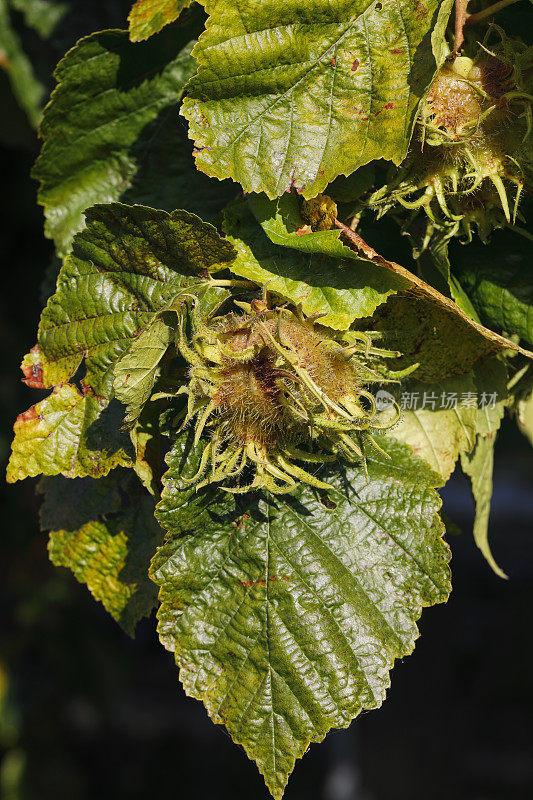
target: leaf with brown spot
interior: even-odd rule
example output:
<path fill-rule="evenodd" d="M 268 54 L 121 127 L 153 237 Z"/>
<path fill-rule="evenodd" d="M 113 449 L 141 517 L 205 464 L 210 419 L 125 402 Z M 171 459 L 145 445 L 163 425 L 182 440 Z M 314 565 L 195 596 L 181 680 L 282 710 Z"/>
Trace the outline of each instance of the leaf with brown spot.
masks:
<path fill-rule="evenodd" d="M 48 475 L 62 474 L 68 477 L 92 476 L 96 478 L 105 475 L 117 466 L 131 466 L 130 445 L 126 436 L 119 432 L 120 417 L 113 416 L 114 408 L 101 398 L 82 393 L 72 384 L 56 386 L 50 395 L 19 416 L 14 425 L 15 436 L 7 471 L 7 482 L 13 482 L 41 474 Z"/>
<path fill-rule="evenodd" d="M 22 380 L 28 387 L 38 389 L 44 389 L 46 388 L 43 382 L 43 372 L 42 355 L 38 344 L 36 344 L 24 358 L 21 364 L 21 369 L 24 376 Z"/>
<path fill-rule="evenodd" d="M 381 4 L 365 0 L 284 0 L 278 3 L 261 0 L 203 0 L 209 20 L 193 51 L 199 70 L 189 82 L 182 112 L 189 122 L 191 138 L 195 141 L 197 167 L 212 177 L 237 180 L 246 192 L 264 192 L 270 197 L 278 197 L 294 187 L 307 198 L 313 198 L 340 174 L 348 175 L 359 167 L 381 157 L 399 164 L 405 157 L 418 105 L 444 56 L 431 38 L 432 31 L 444 29 L 450 13 L 451 0 L 429 0 L 415 7 L 412 0 L 398 0 Z M 404 55 L 391 55 L 391 51 L 400 49 Z"/>

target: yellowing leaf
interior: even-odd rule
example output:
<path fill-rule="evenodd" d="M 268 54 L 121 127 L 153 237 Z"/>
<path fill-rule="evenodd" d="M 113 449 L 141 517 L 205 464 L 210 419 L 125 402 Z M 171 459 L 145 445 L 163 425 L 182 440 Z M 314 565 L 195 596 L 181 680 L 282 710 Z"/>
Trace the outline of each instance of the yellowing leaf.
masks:
<path fill-rule="evenodd" d="M 192 0 L 136 0 L 133 5 L 128 17 L 130 34 L 130 39 L 135 42 L 143 40 L 158 32 L 166 25 L 176 20 L 183 9 L 191 4 Z"/>
<path fill-rule="evenodd" d="M 106 427 L 102 412 L 112 413 L 107 401 L 89 394 L 83 394 L 73 385 L 65 384 L 56 387 L 50 395 L 19 416 L 14 425 L 15 436 L 12 447 L 12 452 L 7 471 L 8 483 L 41 474 L 48 475 L 62 474 L 71 478 L 85 476 L 99 477 L 107 475 L 110 470 L 118 466 L 131 466 L 131 458 L 127 455 L 128 439 L 119 434 L 120 419 L 116 418 Z"/>
<path fill-rule="evenodd" d="M 150 613 L 156 601 L 155 587 L 148 578 L 148 567 L 157 545 L 161 543 L 162 533 L 154 518 L 154 501 L 135 480 L 119 469 L 106 478 L 95 481 L 89 478 L 70 480 L 62 478 L 45 478 L 39 485 L 39 490 L 46 495 L 41 512 L 41 520 L 44 528 L 52 528 L 48 547 L 51 560 L 55 565 L 70 568 L 79 582 L 86 584 L 96 600 L 100 601 L 115 620 L 132 636 L 138 620 Z"/>
<path fill-rule="evenodd" d="M 478 411 L 474 405 L 464 405 L 461 400 L 464 393 L 475 393 L 476 386 L 472 374 L 459 377 L 451 377 L 436 383 L 423 383 L 411 381 L 401 387 L 406 399 L 406 407 L 399 425 L 391 432 L 391 436 L 411 446 L 416 454 L 425 460 L 435 472 L 441 476 L 444 482 L 450 477 L 461 451 L 469 451 L 474 447 L 476 434 L 476 419 Z"/>

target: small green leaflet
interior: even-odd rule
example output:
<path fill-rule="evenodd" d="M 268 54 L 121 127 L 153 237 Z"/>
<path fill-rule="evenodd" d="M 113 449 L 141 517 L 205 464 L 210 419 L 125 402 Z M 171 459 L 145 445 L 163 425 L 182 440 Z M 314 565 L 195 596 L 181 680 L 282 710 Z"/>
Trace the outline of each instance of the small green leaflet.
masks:
<path fill-rule="evenodd" d="M 360 711 L 382 705 L 394 660 L 412 652 L 418 633 L 416 626 L 422 607 L 446 600 L 449 592 L 448 549 L 442 538 L 442 525 L 436 514 L 441 503 L 433 487 L 440 481 L 406 446 L 382 438 L 392 460 L 369 457 L 369 483 L 360 467 L 326 477 L 336 486 L 327 498 L 318 498 L 312 490 L 301 488 L 293 495 L 249 501 L 244 512 L 228 512 L 229 498 L 219 507 L 204 494 L 204 506 L 191 513 L 189 491 L 179 491 L 181 448 L 168 457 L 169 469 L 158 518 L 174 537 L 161 547 L 152 561 L 151 577 L 160 586 L 159 635 L 164 646 L 173 651 L 186 692 L 204 702 L 214 722 L 225 724 L 232 736 L 257 763 L 273 796 L 280 799 L 295 760 L 303 755 L 311 742 L 322 740 L 331 727 L 346 727 Z"/>
<path fill-rule="evenodd" d="M 62 474 L 71 478 L 86 476 L 97 478 L 105 475 L 117 466 L 131 466 L 130 445 L 128 438 L 119 432 L 120 418 L 104 399 L 80 392 L 76 386 L 66 384 L 55 387 L 53 393 L 19 416 L 14 425 L 15 436 L 7 472 L 8 483 L 41 474 L 48 475 Z"/>
<path fill-rule="evenodd" d="M 174 336 L 174 331 L 158 314 L 133 342 L 129 350 L 114 367 L 114 390 L 116 398 L 127 407 L 126 423 L 130 425 L 136 421 L 144 405 L 149 398 L 158 372 L 159 363 L 165 354 L 169 345 Z"/>
<path fill-rule="evenodd" d="M 114 365 L 157 312 L 189 285 L 201 283 L 207 272 L 233 260 L 234 252 L 232 245 L 221 237 L 213 226 L 184 211 L 166 212 L 143 207 L 109 204 L 92 207 L 86 214 L 87 226 L 74 240 L 72 253 L 66 259 L 59 276 L 56 292 L 43 312 L 39 330 L 39 343 L 44 356 L 43 379 L 46 386 L 66 381 L 75 372 L 84 356 L 87 369 L 86 382 L 98 395 L 111 396 Z"/>
<path fill-rule="evenodd" d="M 41 511 L 41 524 L 44 529 L 51 529 L 48 549 L 53 564 L 70 568 L 78 581 L 85 584 L 94 596 L 129 635 L 133 636 L 136 624 L 143 617 L 149 615 L 156 602 L 156 588 L 148 577 L 148 566 L 156 548 L 162 542 L 162 533 L 154 518 L 154 501 L 140 486 L 136 480 L 119 470 L 101 480 L 52 478 L 42 479 L 38 489 L 46 495 Z"/>
<path fill-rule="evenodd" d="M 129 23 L 130 39 L 135 42 L 146 39 L 158 32 L 166 25 L 176 20 L 183 9 L 191 4 L 192 0 L 136 0 L 133 5 L 128 18 Z"/>
<path fill-rule="evenodd" d="M 334 4 L 316 0 L 286 0 L 282 3 L 262 0 L 204 0 L 205 9 L 210 16 L 204 33 L 193 51 L 199 70 L 189 83 L 182 111 L 190 123 L 190 133 L 195 142 L 197 167 L 209 175 L 237 180 L 247 192 L 265 192 L 270 197 L 279 196 L 294 186 L 307 197 L 313 197 L 339 174 L 348 174 L 374 159 L 385 158 L 398 164 L 405 157 L 417 107 L 437 68 L 430 35 L 437 23 L 440 31 L 450 13 L 450 2 L 399 0 L 395 3 L 381 3 L 370 0 L 340 0 Z"/>

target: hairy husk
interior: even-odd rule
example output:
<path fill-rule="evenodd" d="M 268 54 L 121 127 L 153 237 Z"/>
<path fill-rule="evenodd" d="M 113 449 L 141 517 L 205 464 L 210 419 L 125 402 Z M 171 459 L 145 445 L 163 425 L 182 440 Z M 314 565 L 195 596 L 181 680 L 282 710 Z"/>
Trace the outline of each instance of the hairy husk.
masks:
<path fill-rule="evenodd" d="M 191 313 L 192 335 L 188 339 L 182 323 L 179 340 L 180 352 L 190 365 L 190 381 L 187 388 L 188 404 L 184 425 L 194 420 L 196 442 L 205 441 L 199 470 L 190 481 L 199 488 L 215 481 L 229 492 L 240 493 L 263 487 L 274 493 L 288 492 L 302 482 L 326 490 L 329 485 L 310 472 L 319 465 L 341 457 L 350 461 L 360 461 L 366 470 L 364 451 L 367 444 L 381 449 L 371 434 L 391 427 L 401 415 L 398 406 L 385 422 L 377 410 L 374 396 L 364 387 L 370 383 L 396 380 L 406 372 L 391 373 L 385 366 L 383 359 L 401 354 L 373 347 L 371 335 L 354 331 L 335 332 L 318 325 L 315 317 L 305 319 L 299 308 L 294 312 L 286 308 L 270 310 L 260 302 L 253 305 L 238 303 L 242 310 L 204 322 Z"/>
<path fill-rule="evenodd" d="M 482 44 L 474 59 L 462 55 L 445 63 L 439 72 L 422 106 L 419 118 L 419 135 L 414 141 L 407 159 L 398 171 L 391 173 L 388 183 L 369 198 L 367 206 L 376 209 L 380 215 L 389 211 L 407 218 L 407 226 L 421 209 L 427 214 L 429 231 L 439 228 L 470 241 L 474 225 L 482 239 L 486 240 L 493 228 L 515 223 L 519 214 L 519 202 L 533 175 L 533 154 L 531 134 L 533 126 L 533 50 L 517 40 L 508 39 L 501 29 L 493 25 L 490 31 L 496 31 L 500 40 L 491 49 Z"/>

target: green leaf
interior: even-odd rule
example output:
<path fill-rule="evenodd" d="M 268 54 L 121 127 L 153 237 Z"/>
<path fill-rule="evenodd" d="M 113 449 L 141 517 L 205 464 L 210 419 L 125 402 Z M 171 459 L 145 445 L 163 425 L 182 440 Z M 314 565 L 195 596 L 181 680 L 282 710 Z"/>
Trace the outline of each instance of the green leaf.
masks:
<path fill-rule="evenodd" d="M 509 391 L 507 387 L 508 371 L 505 362 L 497 356 L 492 356 L 477 363 L 474 367 L 475 380 L 478 399 L 478 408 L 476 422 L 476 432 L 483 436 L 490 436 L 497 432 L 504 415 Z"/>
<path fill-rule="evenodd" d="M 128 17 L 130 37 L 132 41 L 137 42 L 148 38 L 159 31 L 165 26 L 178 18 L 182 10 L 191 4 L 192 0 L 136 0 L 133 5 Z"/>
<path fill-rule="evenodd" d="M 410 381 L 403 386 L 399 400 L 404 409 L 401 421 L 391 434 L 395 438 L 411 446 L 416 454 L 425 460 L 435 472 L 441 476 L 444 482 L 450 477 L 461 451 L 469 451 L 474 447 L 476 439 L 476 420 L 479 412 L 472 402 L 472 396 L 476 397 L 476 386 L 472 373 L 459 378 L 454 376 L 432 384 Z"/>
<path fill-rule="evenodd" d="M 340 0 L 334 4 L 317 0 L 287 0 L 283 3 L 258 0 L 206 0 L 204 4 L 210 17 L 193 53 L 198 63 L 198 71 L 188 85 L 182 113 L 189 120 L 191 137 L 195 140 L 197 167 L 212 176 L 237 180 L 247 192 L 265 191 L 269 197 L 280 196 L 294 185 L 307 197 L 313 197 L 339 174 L 346 174 L 379 157 L 400 163 L 405 156 L 417 107 L 437 68 L 430 35 L 437 22 L 441 26 L 445 19 L 437 17 L 441 0 L 426 0 L 425 4 L 402 0 L 396 3 L 376 3 L 371 0 Z M 449 0 L 443 6 L 449 15 Z"/>
<path fill-rule="evenodd" d="M 141 618 L 149 615 L 156 602 L 156 589 L 148 576 L 149 562 L 162 539 L 162 533 L 154 518 L 154 500 L 120 472 L 101 480 L 79 479 L 71 482 L 63 479 L 44 479 L 39 488 L 46 496 L 41 513 L 43 528 L 52 527 L 48 548 L 51 560 L 55 565 L 69 568 L 80 583 L 84 583 L 95 597 L 128 634 L 133 635 L 136 624 Z M 67 507 L 74 513 L 69 519 L 65 512 Z"/>
<path fill-rule="evenodd" d="M 287 196 L 276 203 L 268 203 L 273 216 L 262 215 L 263 228 L 259 225 L 246 201 L 236 202 L 225 210 L 224 232 L 237 250 L 237 257 L 231 266 L 232 273 L 253 280 L 297 304 L 301 303 L 305 314 L 323 313 L 327 315 L 321 321 L 333 328 L 345 329 L 356 319 L 368 316 L 394 292 L 409 285 L 405 279 L 396 276 L 389 270 L 360 257 L 338 240 L 338 231 L 328 231 L 301 236 L 289 232 L 292 218 L 297 229 L 302 223 L 293 205 L 296 200 Z M 260 210 L 267 212 L 263 204 Z"/>
<path fill-rule="evenodd" d="M 178 126 L 177 109 L 185 84 L 195 70 L 189 41 L 197 29 L 195 21 L 188 25 L 170 28 L 146 43 L 132 44 L 125 31 L 104 31 L 82 39 L 61 61 L 55 73 L 58 84 L 45 111 L 41 127 L 43 149 L 34 169 L 34 177 L 40 181 L 39 201 L 45 208 L 47 235 L 53 238 L 61 255 L 68 251 L 74 234 L 83 227 L 83 211 L 94 204 L 125 198 L 129 202 L 143 202 L 170 210 L 186 207 L 196 211 L 208 192 L 205 180 L 195 189 L 190 151 Z M 168 157 L 174 152 L 176 159 Z"/>
<path fill-rule="evenodd" d="M 487 258 L 486 248 L 476 247 L 468 258 L 464 257 L 457 271 L 460 283 L 479 315 L 482 323 L 498 330 L 503 330 L 509 335 L 516 335 L 529 345 L 533 345 L 533 266 L 522 241 L 511 240 L 511 248 L 508 239 L 501 237 L 491 244 L 491 259 Z"/>
<path fill-rule="evenodd" d="M 47 0 L 8 0 L 12 7 L 23 14 L 25 23 L 28 27 L 33 28 L 42 38 L 46 39 L 50 36 L 67 13 L 69 9 L 69 3 L 65 2 L 58 2 Z"/>
<path fill-rule="evenodd" d="M 83 394 L 73 385 L 65 384 L 56 387 L 50 395 L 19 416 L 14 425 L 15 435 L 7 471 L 8 483 L 41 474 L 48 475 L 62 474 L 71 478 L 86 476 L 97 477 L 104 476 L 117 466 L 131 466 L 131 459 L 127 453 L 129 442 L 119 431 L 120 419 L 113 415 L 113 408 L 107 405 L 107 401 L 89 394 Z"/>
<path fill-rule="evenodd" d="M 533 446 L 533 392 L 530 395 L 522 399 L 518 403 L 518 426 L 521 431 L 529 440 Z"/>
<path fill-rule="evenodd" d="M 98 395 L 110 397 L 112 391 L 113 369 L 116 362 L 150 321 L 155 313 L 163 308 L 187 286 L 199 282 L 197 276 L 232 260 L 235 255 L 231 244 L 219 236 L 215 228 L 184 211 L 167 212 L 141 207 L 110 204 L 95 206 L 86 213 L 87 227 L 74 240 L 72 254 L 67 257 L 60 273 L 56 292 L 43 312 L 39 332 L 39 344 L 46 360 L 43 366 L 43 382 L 48 386 L 66 381 L 76 371 L 84 356 L 87 369 L 85 381 Z"/>
<path fill-rule="evenodd" d="M 476 505 L 476 511 L 473 532 L 476 544 L 495 573 L 502 578 L 508 577 L 497 564 L 492 554 L 488 540 L 488 529 L 492 491 L 492 481 L 494 456 L 495 434 L 487 436 L 478 436 L 475 448 L 471 454 L 461 453 L 461 464 L 464 473 L 470 477 L 473 497 Z"/>
<path fill-rule="evenodd" d="M 176 480 L 180 466 L 169 456 L 171 479 L 166 478 L 160 516 L 175 536 L 159 549 L 153 561 L 151 576 L 160 587 L 159 633 L 164 646 L 173 651 L 186 692 L 204 702 L 213 721 L 225 724 L 232 736 L 258 764 L 274 797 L 280 798 L 296 758 L 301 757 L 311 742 L 322 740 L 331 727 L 346 727 L 362 709 L 376 708 L 383 702 L 394 660 L 412 652 L 418 633 L 416 626 L 422 607 L 446 600 L 449 592 L 448 549 L 441 537 L 443 527 L 437 516 L 440 501 L 433 487 L 438 478 L 402 444 L 383 440 L 392 460 L 369 458 L 369 482 L 360 468 L 327 477 L 335 483 L 329 498 L 317 498 L 312 490 L 300 488 L 295 495 L 254 500 L 238 516 L 206 504 L 190 532 L 189 492 L 180 492 Z"/>
<path fill-rule="evenodd" d="M 41 117 L 41 103 L 46 93 L 45 88 L 37 78 L 30 60 L 24 52 L 21 41 L 11 25 L 9 10 L 6 0 L 0 0 L 0 68 L 6 72 L 14 95 L 20 105 L 24 110 L 32 126 L 36 127 Z"/>

